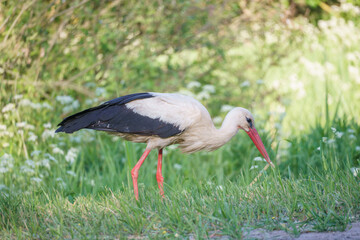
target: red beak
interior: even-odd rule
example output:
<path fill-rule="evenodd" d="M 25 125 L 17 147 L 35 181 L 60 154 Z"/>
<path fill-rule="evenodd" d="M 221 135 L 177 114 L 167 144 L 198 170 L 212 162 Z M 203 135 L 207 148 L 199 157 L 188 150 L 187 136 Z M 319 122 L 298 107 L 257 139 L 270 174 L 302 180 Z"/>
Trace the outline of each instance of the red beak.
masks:
<path fill-rule="evenodd" d="M 247 132 L 246 132 L 252 140 L 255 145 L 261 154 L 269 164 L 273 167 L 274 167 L 274 165 L 271 161 L 266 150 L 258 133 L 254 126 L 253 128 L 252 128 Z"/>

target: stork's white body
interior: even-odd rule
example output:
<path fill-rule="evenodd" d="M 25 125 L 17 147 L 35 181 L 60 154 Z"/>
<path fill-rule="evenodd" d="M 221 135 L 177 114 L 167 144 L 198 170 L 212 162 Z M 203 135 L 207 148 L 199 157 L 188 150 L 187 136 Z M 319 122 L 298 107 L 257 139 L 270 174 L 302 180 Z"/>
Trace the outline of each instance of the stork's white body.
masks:
<path fill-rule="evenodd" d="M 137 93 L 120 97 L 109 101 L 96 107 L 90 108 L 65 118 L 58 126 L 60 126 L 55 132 L 72 133 L 84 128 L 105 131 L 109 133 L 118 135 L 130 141 L 148 143 L 145 151 L 140 159 L 131 172 L 133 180 L 135 197 L 138 199 L 138 192 L 137 181 L 139 169 L 146 158 L 152 149 L 158 149 L 158 166 L 156 175 L 161 195 L 164 195 L 163 187 L 162 166 L 162 149 L 167 146 L 173 144 L 178 144 L 183 152 L 189 153 L 201 150 L 211 151 L 220 147 L 230 140 L 240 129 L 245 130 L 267 162 L 272 164 L 263 144 L 255 128 L 253 117 L 249 111 L 243 108 L 238 107 L 231 110 L 227 115 L 223 122 L 221 128 L 217 129 L 214 125 L 209 113 L 203 105 L 193 98 L 179 94 L 161 93 Z"/>
<path fill-rule="evenodd" d="M 198 101 L 191 97 L 179 94 L 157 93 L 149 93 L 156 97 L 137 100 L 127 103 L 126 107 L 132 109 L 135 113 L 155 119 L 159 119 L 167 123 L 170 123 L 184 131 L 177 135 L 167 138 L 161 138 L 157 136 L 145 136 L 133 134 L 115 133 L 129 141 L 147 143 L 147 149 L 160 149 L 172 144 L 178 144 L 182 151 L 186 153 L 195 152 L 201 150 L 211 151 L 220 147 L 230 140 L 239 130 L 238 126 L 230 119 L 237 114 L 228 115 L 221 128 L 217 129 L 214 125 L 210 115 L 205 107 Z"/>

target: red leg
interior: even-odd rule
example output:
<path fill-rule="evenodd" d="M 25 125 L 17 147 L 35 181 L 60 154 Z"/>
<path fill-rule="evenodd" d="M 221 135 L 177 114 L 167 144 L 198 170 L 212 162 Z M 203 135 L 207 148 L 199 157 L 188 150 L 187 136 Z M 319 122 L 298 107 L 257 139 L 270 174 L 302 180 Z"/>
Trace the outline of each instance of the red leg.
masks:
<path fill-rule="evenodd" d="M 136 200 L 138 200 L 138 187 L 137 183 L 138 173 L 139 169 L 150 152 L 151 150 L 147 148 L 137 163 L 134 167 L 131 172 L 132 178 L 133 180 L 134 192 Z"/>
<path fill-rule="evenodd" d="M 161 196 L 164 197 L 163 184 L 162 167 L 162 149 L 159 149 L 158 154 L 158 163 L 156 177 L 158 184 L 158 188 L 159 186 Z"/>

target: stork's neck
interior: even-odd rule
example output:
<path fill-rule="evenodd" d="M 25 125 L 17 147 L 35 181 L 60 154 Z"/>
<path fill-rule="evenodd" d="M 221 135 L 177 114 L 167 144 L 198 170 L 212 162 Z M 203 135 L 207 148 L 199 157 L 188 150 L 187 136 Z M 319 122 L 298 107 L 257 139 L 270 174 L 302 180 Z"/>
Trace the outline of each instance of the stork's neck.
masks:
<path fill-rule="evenodd" d="M 218 129 L 215 128 L 215 126 L 211 132 L 211 140 L 207 142 L 212 151 L 213 150 L 218 148 L 222 146 L 226 143 L 234 136 L 235 136 L 239 129 L 235 121 L 233 114 L 230 111 L 225 118 L 223 122 L 221 127 Z"/>

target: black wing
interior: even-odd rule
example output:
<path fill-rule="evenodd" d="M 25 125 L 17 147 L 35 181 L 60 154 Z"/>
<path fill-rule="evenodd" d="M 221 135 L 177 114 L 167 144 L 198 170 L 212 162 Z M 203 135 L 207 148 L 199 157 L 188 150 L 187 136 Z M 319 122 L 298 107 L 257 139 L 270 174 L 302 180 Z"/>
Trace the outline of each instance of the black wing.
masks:
<path fill-rule="evenodd" d="M 156 135 L 160 137 L 165 138 L 178 134 L 182 132 L 178 127 L 160 120 L 161 119 L 155 119 L 141 115 L 126 107 L 126 103 L 136 100 L 154 97 L 152 94 L 146 93 L 138 93 L 117 98 L 109 101 L 99 106 L 85 110 L 65 118 L 62 122 L 58 124 L 59 127 L 56 132 L 72 133 L 84 128 L 110 132 L 115 132 L 145 135 L 151 136 L 152 135 Z"/>

